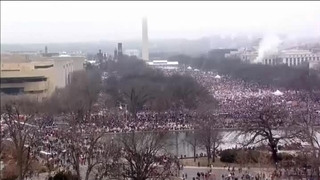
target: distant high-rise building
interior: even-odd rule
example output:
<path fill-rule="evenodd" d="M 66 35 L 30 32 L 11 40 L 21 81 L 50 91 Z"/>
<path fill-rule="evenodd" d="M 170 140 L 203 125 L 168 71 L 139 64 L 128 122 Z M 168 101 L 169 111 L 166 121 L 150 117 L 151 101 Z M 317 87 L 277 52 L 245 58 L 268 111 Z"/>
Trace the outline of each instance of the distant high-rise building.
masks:
<path fill-rule="evenodd" d="M 117 60 L 118 58 L 118 52 L 116 48 L 114 51 L 114 60 Z"/>
<path fill-rule="evenodd" d="M 123 53 L 122 48 L 122 43 L 118 43 L 118 56 L 122 56 Z"/>
<path fill-rule="evenodd" d="M 149 59 L 149 52 L 148 35 L 148 30 L 147 19 L 145 16 L 142 20 L 142 59 L 146 61 L 150 60 Z"/>
<path fill-rule="evenodd" d="M 97 58 L 100 63 L 102 62 L 103 58 L 103 54 L 100 48 L 99 51 L 97 54 Z"/>
<path fill-rule="evenodd" d="M 106 61 L 107 59 L 107 53 L 104 53 L 103 56 L 103 60 Z"/>
<path fill-rule="evenodd" d="M 48 52 L 48 49 L 46 45 L 45 47 L 45 54 L 49 53 Z"/>

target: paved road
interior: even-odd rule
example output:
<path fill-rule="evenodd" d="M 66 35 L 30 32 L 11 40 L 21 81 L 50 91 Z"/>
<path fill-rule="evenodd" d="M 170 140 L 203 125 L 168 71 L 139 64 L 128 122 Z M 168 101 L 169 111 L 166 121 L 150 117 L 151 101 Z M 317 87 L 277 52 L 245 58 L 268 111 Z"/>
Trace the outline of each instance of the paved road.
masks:
<path fill-rule="evenodd" d="M 181 175 L 179 176 L 182 176 L 182 173 L 187 174 L 187 180 L 192 180 L 194 176 L 195 177 L 196 177 L 198 172 L 200 173 L 203 172 L 205 173 L 209 171 L 210 169 L 211 168 L 203 167 L 196 167 L 186 166 L 180 173 Z M 219 167 L 213 167 L 212 170 L 212 174 L 214 174 L 217 180 L 221 179 L 223 174 L 225 176 L 229 174 L 227 168 Z M 249 170 L 244 169 L 243 172 L 244 173 L 247 171 L 249 174 L 254 176 L 258 174 L 261 171 L 257 168 L 253 168 Z M 236 177 L 240 177 L 241 179 L 242 174 L 239 173 L 236 168 L 235 175 Z"/>

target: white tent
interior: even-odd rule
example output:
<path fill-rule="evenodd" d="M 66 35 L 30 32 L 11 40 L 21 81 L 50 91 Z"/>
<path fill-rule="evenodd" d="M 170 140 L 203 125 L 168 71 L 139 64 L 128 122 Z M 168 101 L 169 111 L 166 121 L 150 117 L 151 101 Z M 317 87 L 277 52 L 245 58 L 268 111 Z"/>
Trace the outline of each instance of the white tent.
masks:
<path fill-rule="evenodd" d="M 215 79 L 221 79 L 221 76 L 217 75 L 216 74 Z"/>
<path fill-rule="evenodd" d="M 282 96 L 283 94 L 281 91 L 277 90 L 276 91 L 271 94 L 273 94 L 277 96 Z"/>
<path fill-rule="evenodd" d="M 189 70 L 193 69 L 189 66 L 186 68 Z"/>

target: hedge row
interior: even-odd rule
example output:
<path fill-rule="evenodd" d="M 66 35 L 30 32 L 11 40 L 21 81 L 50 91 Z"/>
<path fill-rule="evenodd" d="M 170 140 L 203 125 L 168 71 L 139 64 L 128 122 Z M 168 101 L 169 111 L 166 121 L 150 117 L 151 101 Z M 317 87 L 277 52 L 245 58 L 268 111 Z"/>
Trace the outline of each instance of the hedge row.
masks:
<path fill-rule="evenodd" d="M 220 160 L 221 162 L 230 163 L 240 163 L 238 164 L 244 163 L 242 164 L 249 163 L 267 163 L 271 161 L 271 156 L 267 153 L 254 150 L 246 150 L 228 149 L 220 152 Z M 279 153 L 279 160 L 282 161 L 289 161 L 294 159 L 294 156 L 290 154 L 286 153 Z"/>

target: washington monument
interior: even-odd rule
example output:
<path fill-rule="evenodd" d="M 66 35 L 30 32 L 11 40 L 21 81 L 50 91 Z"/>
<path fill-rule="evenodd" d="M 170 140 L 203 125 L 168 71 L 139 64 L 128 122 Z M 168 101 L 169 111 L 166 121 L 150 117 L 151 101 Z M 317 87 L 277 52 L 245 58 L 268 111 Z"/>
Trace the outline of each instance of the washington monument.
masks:
<path fill-rule="evenodd" d="M 149 52 L 148 35 L 148 29 L 147 18 L 145 17 L 143 17 L 142 22 L 142 59 L 145 61 L 149 61 Z"/>

